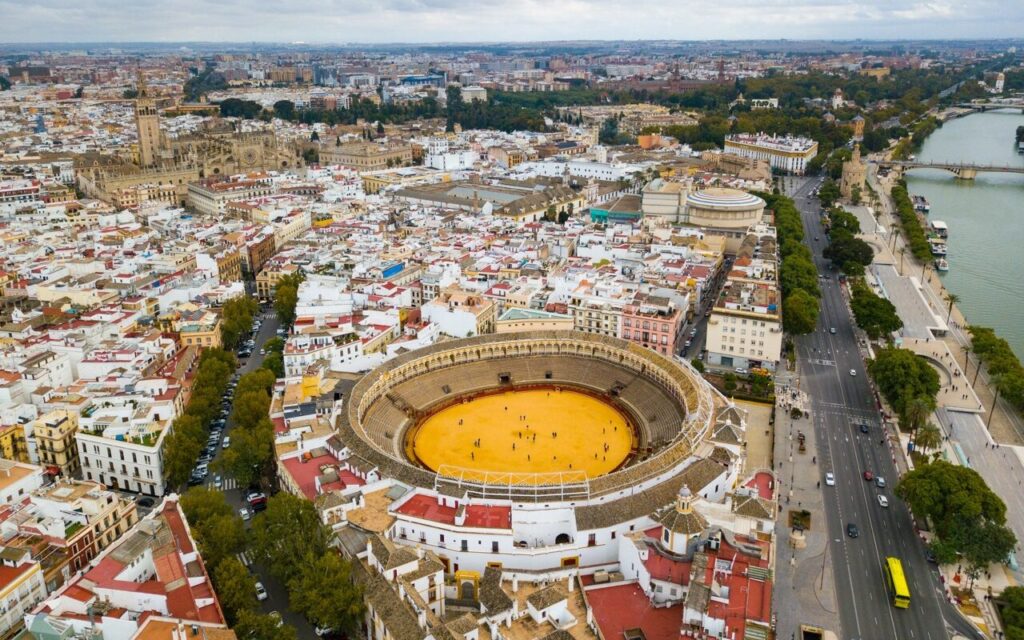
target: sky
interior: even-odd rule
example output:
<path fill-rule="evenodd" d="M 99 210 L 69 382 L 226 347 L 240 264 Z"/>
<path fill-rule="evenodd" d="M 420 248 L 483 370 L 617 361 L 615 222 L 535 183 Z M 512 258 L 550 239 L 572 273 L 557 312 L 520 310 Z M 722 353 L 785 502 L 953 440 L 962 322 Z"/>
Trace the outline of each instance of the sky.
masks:
<path fill-rule="evenodd" d="M 730 39 L 898 39 L 1005 38 L 1024 36 L 1024 0 L 218 0 L 0 0 L 0 42 L 295 42 L 318 43 L 473 42 L 606 39 L 611 40 L 662 39 L 683 40 Z"/>

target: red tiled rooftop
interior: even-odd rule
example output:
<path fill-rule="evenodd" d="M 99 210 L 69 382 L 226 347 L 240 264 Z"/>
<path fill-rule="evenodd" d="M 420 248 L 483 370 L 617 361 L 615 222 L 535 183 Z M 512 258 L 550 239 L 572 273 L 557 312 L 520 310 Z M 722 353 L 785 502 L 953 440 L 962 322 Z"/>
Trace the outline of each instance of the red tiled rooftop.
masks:
<path fill-rule="evenodd" d="M 340 462 L 330 453 L 304 461 L 301 457 L 295 457 L 284 460 L 283 464 L 307 499 L 314 500 L 317 496 L 316 479 L 321 473 L 321 465 L 336 465 Z"/>
<path fill-rule="evenodd" d="M 688 561 L 677 561 L 661 555 L 652 549 L 649 551 L 647 560 L 644 564 L 653 579 L 660 580 L 682 585 L 688 585 L 691 567 L 692 563 Z"/>
<path fill-rule="evenodd" d="M 455 525 L 456 508 L 447 506 L 439 505 L 436 498 L 422 494 L 417 494 L 404 503 L 397 511 L 401 514 L 449 525 Z M 466 514 L 465 526 L 483 528 L 499 528 L 506 529 L 511 527 L 511 508 L 504 506 L 490 506 L 477 505 L 467 507 Z"/>
<path fill-rule="evenodd" d="M 749 488 L 756 488 L 760 497 L 766 500 L 772 500 L 774 496 L 774 477 L 769 472 L 758 472 L 751 480 L 747 482 L 745 486 Z"/>
<path fill-rule="evenodd" d="M 586 597 L 594 613 L 594 618 L 601 631 L 602 636 L 606 638 L 622 638 L 624 630 L 638 628 L 642 629 L 647 640 L 675 640 L 679 638 L 682 620 L 683 606 L 679 605 L 663 608 L 654 608 L 638 584 L 632 583 L 612 587 L 592 588 L 586 591 Z"/>

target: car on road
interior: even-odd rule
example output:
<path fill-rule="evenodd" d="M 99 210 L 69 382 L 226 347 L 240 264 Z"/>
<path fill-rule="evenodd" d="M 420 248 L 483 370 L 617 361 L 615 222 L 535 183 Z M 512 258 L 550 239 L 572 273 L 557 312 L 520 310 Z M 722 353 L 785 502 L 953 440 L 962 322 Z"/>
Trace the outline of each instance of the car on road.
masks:
<path fill-rule="evenodd" d="M 260 348 L 259 353 L 260 356 L 266 355 L 266 351 L 264 348 Z"/>
<path fill-rule="evenodd" d="M 690 334 L 689 332 L 690 337 L 694 337 L 697 335 L 698 331 L 699 330 L 695 327 L 691 329 Z"/>
<path fill-rule="evenodd" d="M 859 537 L 859 529 L 855 523 L 848 523 L 846 529 L 847 535 L 851 538 L 855 538 Z"/>
<path fill-rule="evenodd" d="M 819 241 L 819 237 L 817 236 L 815 236 L 814 239 L 815 242 Z"/>
<path fill-rule="evenodd" d="M 884 495 L 879 494 L 877 497 L 878 502 L 880 506 L 881 507 L 885 508 L 889 506 L 888 500 L 886 496 Z"/>
<path fill-rule="evenodd" d="M 744 368 L 736 368 L 734 372 L 738 375 L 746 375 L 748 374 L 748 370 Z"/>
<path fill-rule="evenodd" d="M 329 635 L 333 633 L 333 629 L 329 627 L 323 627 L 317 626 L 314 630 L 316 635 L 319 637 L 323 637 Z"/>
<path fill-rule="evenodd" d="M 140 497 L 137 502 L 138 506 L 146 508 L 153 507 L 155 503 L 153 499 L 149 497 Z"/>
<path fill-rule="evenodd" d="M 225 436 L 221 445 L 223 449 L 228 449 L 230 445 L 230 436 Z"/>
<path fill-rule="evenodd" d="M 222 475 L 218 474 L 214 476 L 214 484 L 217 489 L 221 488 L 223 484 L 223 480 Z"/>
<path fill-rule="evenodd" d="M 242 520 L 247 521 L 251 519 L 251 513 L 249 509 L 245 507 L 239 508 L 239 515 Z"/>
<path fill-rule="evenodd" d="M 833 472 L 827 472 L 825 475 L 825 484 L 828 486 L 835 486 L 835 478 Z"/>
<path fill-rule="evenodd" d="M 858 374 L 857 373 L 855 369 L 850 369 L 849 374 L 854 377 Z"/>
<path fill-rule="evenodd" d="M 257 581 L 254 586 L 255 588 L 256 596 L 258 601 L 262 601 L 267 599 L 268 595 L 264 587 L 261 582 Z"/>
<path fill-rule="evenodd" d="M 684 344 L 684 347 L 688 348 L 689 347 L 692 345 L 692 341 L 691 339 L 687 339 Z"/>
<path fill-rule="evenodd" d="M 860 432 L 865 434 L 869 433 L 869 425 L 865 423 L 860 423 L 859 428 Z"/>
<path fill-rule="evenodd" d="M 836 329 L 835 327 L 831 327 L 830 330 L 830 334 L 836 334 Z"/>
<path fill-rule="evenodd" d="M 865 481 L 869 481 L 873 480 L 873 473 L 869 470 L 865 470 L 863 473 L 863 477 Z"/>
<path fill-rule="evenodd" d="M 268 613 L 269 617 L 275 620 L 276 627 L 280 627 L 284 624 L 280 612 L 273 610 Z"/>
<path fill-rule="evenodd" d="M 875 479 L 875 483 L 877 487 L 883 489 L 887 487 L 885 478 L 881 476 L 877 476 Z"/>

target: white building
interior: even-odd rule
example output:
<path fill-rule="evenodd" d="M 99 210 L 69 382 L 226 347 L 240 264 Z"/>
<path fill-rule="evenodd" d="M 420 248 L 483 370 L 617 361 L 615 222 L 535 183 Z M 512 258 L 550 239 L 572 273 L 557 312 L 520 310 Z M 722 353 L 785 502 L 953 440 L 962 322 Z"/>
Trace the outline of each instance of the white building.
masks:
<path fill-rule="evenodd" d="M 775 136 L 762 133 L 756 134 L 733 134 L 726 137 L 724 147 L 725 153 L 734 153 L 740 156 L 768 161 L 771 167 L 790 173 L 801 175 L 806 171 L 807 163 L 818 154 L 818 143 L 812 139 L 792 136 Z"/>

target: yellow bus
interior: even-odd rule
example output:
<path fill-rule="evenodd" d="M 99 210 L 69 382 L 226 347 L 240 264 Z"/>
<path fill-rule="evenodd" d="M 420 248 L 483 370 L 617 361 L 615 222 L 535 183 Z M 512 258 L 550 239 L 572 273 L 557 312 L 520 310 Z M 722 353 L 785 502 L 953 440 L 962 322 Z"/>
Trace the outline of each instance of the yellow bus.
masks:
<path fill-rule="evenodd" d="M 889 592 L 892 596 L 892 602 L 895 607 L 900 608 L 909 608 L 910 602 L 910 592 L 904 574 L 901 562 L 897 557 L 886 557 L 883 567 Z"/>

